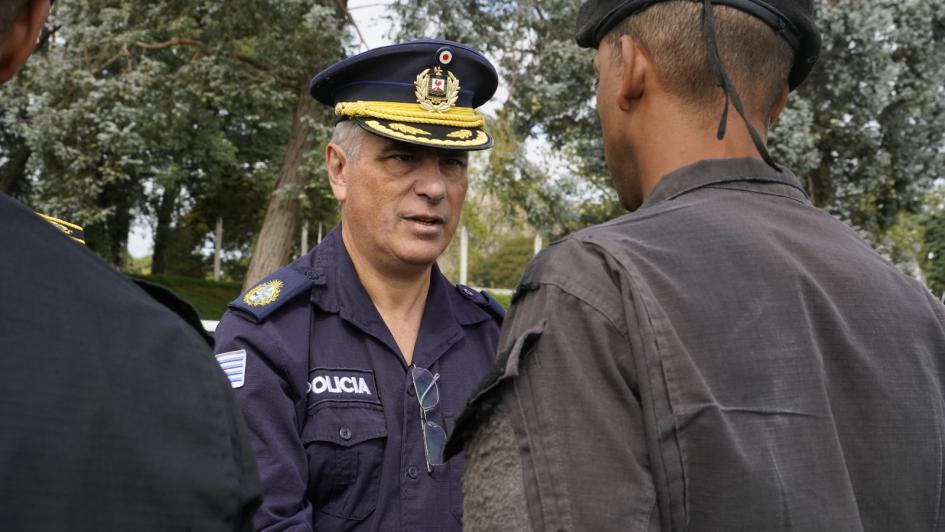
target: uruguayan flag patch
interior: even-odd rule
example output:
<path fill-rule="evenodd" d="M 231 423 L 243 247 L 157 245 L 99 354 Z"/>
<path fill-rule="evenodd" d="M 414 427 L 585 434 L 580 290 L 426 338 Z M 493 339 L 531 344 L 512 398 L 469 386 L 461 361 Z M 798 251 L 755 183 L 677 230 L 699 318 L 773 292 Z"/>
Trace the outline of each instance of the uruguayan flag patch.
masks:
<path fill-rule="evenodd" d="M 245 382 L 246 360 L 246 350 L 239 350 L 230 352 L 218 354 L 216 358 L 221 367 L 231 383 L 233 388 L 238 388 L 243 386 Z"/>

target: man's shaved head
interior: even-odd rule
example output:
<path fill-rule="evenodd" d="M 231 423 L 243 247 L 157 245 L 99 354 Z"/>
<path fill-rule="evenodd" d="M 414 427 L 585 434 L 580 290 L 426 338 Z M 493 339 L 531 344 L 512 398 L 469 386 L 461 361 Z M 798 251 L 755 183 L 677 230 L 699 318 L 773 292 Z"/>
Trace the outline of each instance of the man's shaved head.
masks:
<path fill-rule="evenodd" d="M 689 1 L 669 1 L 656 4 L 626 19 L 615 27 L 605 38 L 615 41 L 625 34 L 631 37 L 652 57 L 654 65 L 666 89 L 699 114 L 708 123 L 716 119 L 723 94 L 708 58 L 702 23 L 702 4 Z M 764 117 L 769 115 L 780 93 L 788 84 L 788 78 L 794 59 L 794 54 L 788 43 L 763 21 L 745 12 L 726 6 L 714 6 L 719 51 L 726 70 L 744 102 L 749 115 Z M 620 47 L 613 47 L 615 53 L 620 54 Z"/>

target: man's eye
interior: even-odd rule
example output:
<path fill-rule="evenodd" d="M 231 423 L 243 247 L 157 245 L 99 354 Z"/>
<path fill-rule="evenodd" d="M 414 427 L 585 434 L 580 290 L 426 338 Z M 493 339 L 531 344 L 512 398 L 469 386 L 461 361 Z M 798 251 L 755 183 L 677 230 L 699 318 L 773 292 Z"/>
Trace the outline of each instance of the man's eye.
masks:
<path fill-rule="evenodd" d="M 445 160 L 445 164 L 449 166 L 453 166 L 461 168 L 465 168 L 466 164 L 467 164 L 465 160 L 459 159 L 450 158 Z"/>
<path fill-rule="evenodd" d="M 413 155 L 406 153 L 395 153 L 390 156 L 391 159 L 401 162 L 410 162 L 414 160 Z"/>

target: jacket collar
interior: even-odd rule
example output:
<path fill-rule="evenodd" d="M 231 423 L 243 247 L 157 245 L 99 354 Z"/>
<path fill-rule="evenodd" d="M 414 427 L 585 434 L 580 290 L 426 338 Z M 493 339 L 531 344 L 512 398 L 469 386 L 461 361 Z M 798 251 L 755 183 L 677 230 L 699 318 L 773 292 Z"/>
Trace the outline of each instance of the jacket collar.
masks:
<path fill-rule="evenodd" d="M 781 184 L 791 189 L 789 193 L 799 199 L 809 199 L 797 177 L 786 168 L 778 172 L 761 160 L 752 158 L 736 158 L 734 159 L 719 159 L 703 160 L 676 170 L 664 176 L 653 189 L 641 208 L 672 200 L 689 192 L 712 185 L 742 181 L 747 182 Z"/>
<path fill-rule="evenodd" d="M 323 311 L 334 314 L 387 345 L 393 352 L 400 352 L 390 332 L 360 280 L 342 239 L 340 224 L 327 235 L 323 241 L 307 255 L 297 261 L 297 269 L 312 279 L 314 286 L 311 295 L 311 302 Z M 431 281 L 413 357 L 414 363 L 428 367 L 454 344 L 463 337 L 462 325 L 477 323 L 491 318 L 484 310 L 462 297 L 434 263 L 431 274 Z"/>

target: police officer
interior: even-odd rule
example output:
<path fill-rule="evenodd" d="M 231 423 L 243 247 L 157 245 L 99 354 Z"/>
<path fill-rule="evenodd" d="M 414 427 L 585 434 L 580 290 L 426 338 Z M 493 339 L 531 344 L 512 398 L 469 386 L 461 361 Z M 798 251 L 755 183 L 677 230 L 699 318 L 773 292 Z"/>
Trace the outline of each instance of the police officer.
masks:
<path fill-rule="evenodd" d="M 184 321 L 77 242 L 83 240 L 78 227 L 61 220 L 43 219 L 11 198 L 0 193 L 0 379 L 0 529 L 14 531 L 184 530 L 225 532 L 251 530 L 251 517 L 261 497 L 245 425 L 229 384 L 212 355 L 210 345 Z M 28 57 L 50 11 L 50 0 L 6 0 L 0 4 L 0 83 L 12 77 Z M 175 301 L 170 293 L 161 292 L 163 303 Z"/>
<path fill-rule="evenodd" d="M 336 110 L 337 124 L 325 156 L 331 187 L 341 206 L 341 224 L 308 254 L 259 283 L 232 303 L 216 331 L 218 359 L 229 375 L 249 424 L 265 494 L 255 522 L 258 530 L 391 530 L 436 531 L 461 530 L 463 457 L 443 461 L 443 444 L 462 405 L 493 361 L 503 309 L 484 294 L 448 283 L 435 264 L 457 228 L 466 191 L 469 151 L 489 148 L 493 143 L 476 108 L 488 100 L 498 84 L 494 68 L 479 52 L 454 42 L 425 40 L 377 48 L 339 62 L 317 75 L 311 82 L 312 97 Z"/>
<path fill-rule="evenodd" d="M 944 398 L 945 308 L 920 284 L 895 269 L 846 226 L 812 205 L 797 177 L 772 159 L 764 146 L 768 129 L 816 61 L 820 45 L 811 0 L 720 0 L 714 1 L 590 0 L 579 10 L 577 41 L 582 46 L 596 48 L 597 98 L 606 158 L 621 203 L 634 212 L 570 236 L 543 251 L 523 276 L 503 331 L 498 364 L 459 421 L 448 451 L 466 448 L 466 530 L 925 531 L 941 529 L 945 403 Z"/>

